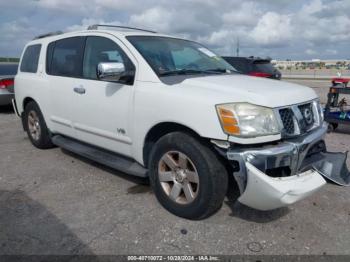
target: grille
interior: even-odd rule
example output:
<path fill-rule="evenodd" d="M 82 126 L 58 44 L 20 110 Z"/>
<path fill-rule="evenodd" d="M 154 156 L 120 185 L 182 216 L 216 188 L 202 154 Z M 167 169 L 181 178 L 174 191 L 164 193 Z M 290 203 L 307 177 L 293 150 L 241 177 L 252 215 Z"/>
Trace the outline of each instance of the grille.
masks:
<path fill-rule="evenodd" d="M 283 124 L 284 130 L 287 134 L 291 135 L 295 133 L 295 130 L 293 118 L 294 118 L 293 111 L 289 108 L 283 108 L 285 109 L 280 109 L 279 112 L 281 119 Z"/>
<path fill-rule="evenodd" d="M 299 108 L 301 114 L 303 118 L 303 122 L 304 129 L 308 130 L 309 129 L 314 125 L 314 117 L 313 113 L 312 104 L 310 103 L 308 104 L 300 105 Z"/>

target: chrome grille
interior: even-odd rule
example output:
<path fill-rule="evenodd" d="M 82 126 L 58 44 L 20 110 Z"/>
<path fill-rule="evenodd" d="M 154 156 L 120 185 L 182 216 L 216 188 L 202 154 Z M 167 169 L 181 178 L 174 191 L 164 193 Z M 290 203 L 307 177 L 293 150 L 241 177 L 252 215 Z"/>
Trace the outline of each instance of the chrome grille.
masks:
<path fill-rule="evenodd" d="M 306 104 L 298 106 L 298 107 L 303 118 L 303 122 L 302 124 L 304 128 L 306 130 L 310 128 L 314 125 L 315 120 L 314 118 L 312 105 L 313 104 L 309 103 L 307 104 Z"/>
<path fill-rule="evenodd" d="M 322 109 L 317 101 L 313 101 L 308 103 L 290 106 L 291 107 L 282 108 L 278 109 L 279 116 L 281 121 L 280 122 L 282 126 L 282 134 L 287 137 L 303 134 L 311 130 L 316 127 L 321 125 L 321 118 L 320 114 Z"/>
<path fill-rule="evenodd" d="M 279 112 L 283 125 L 284 130 L 286 134 L 292 135 L 295 133 L 294 122 L 293 118 L 294 118 L 292 109 L 288 108 L 283 108 L 285 109 L 280 109 Z"/>

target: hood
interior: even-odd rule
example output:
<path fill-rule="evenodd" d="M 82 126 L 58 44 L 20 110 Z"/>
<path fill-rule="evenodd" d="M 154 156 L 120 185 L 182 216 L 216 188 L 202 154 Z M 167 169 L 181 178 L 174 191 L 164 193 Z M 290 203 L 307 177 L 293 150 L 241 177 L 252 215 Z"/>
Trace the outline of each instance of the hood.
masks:
<path fill-rule="evenodd" d="M 247 76 L 238 74 L 231 75 L 217 75 L 188 77 L 184 76 L 169 77 L 169 79 L 163 78 L 164 82 L 171 85 L 176 85 L 182 88 L 185 93 L 189 92 L 196 96 L 207 100 L 208 98 L 216 104 L 235 102 L 247 102 L 258 105 L 269 107 L 278 107 L 301 103 L 317 98 L 316 94 L 311 88 L 291 83 L 263 78 Z"/>

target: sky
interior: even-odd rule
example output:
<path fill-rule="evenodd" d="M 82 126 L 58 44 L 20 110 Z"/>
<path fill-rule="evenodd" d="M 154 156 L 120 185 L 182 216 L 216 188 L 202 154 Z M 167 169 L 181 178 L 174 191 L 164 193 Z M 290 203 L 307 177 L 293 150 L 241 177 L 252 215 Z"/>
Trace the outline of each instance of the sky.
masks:
<path fill-rule="evenodd" d="M 205 45 L 220 55 L 234 55 L 236 51 L 237 39 L 239 39 L 241 56 L 252 56 L 270 57 L 274 59 L 350 59 L 350 0 L 244 0 L 145 0 L 141 1 L 133 0 L 0 0 L 0 56 L 11 57 L 19 57 L 25 44 L 37 35 L 57 30 L 70 31 L 85 29 L 91 24 L 101 23 L 140 27 L 196 41 Z"/>

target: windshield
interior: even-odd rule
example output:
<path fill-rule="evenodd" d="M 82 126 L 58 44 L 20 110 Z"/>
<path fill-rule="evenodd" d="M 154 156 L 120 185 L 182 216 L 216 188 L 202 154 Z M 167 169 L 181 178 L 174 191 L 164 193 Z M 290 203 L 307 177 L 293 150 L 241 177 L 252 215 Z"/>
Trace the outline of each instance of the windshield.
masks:
<path fill-rule="evenodd" d="M 184 40 L 166 37 L 152 36 L 128 36 L 127 38 L 140 53 L 156 73 L 159 76 L 165 76 L 175 74 L 190 74 L 205 73 L 209 74 L 222 73 L 230 73 L 236 70 L 224 60 L 211 51 L 199 44 L 191 41 Z"/>

